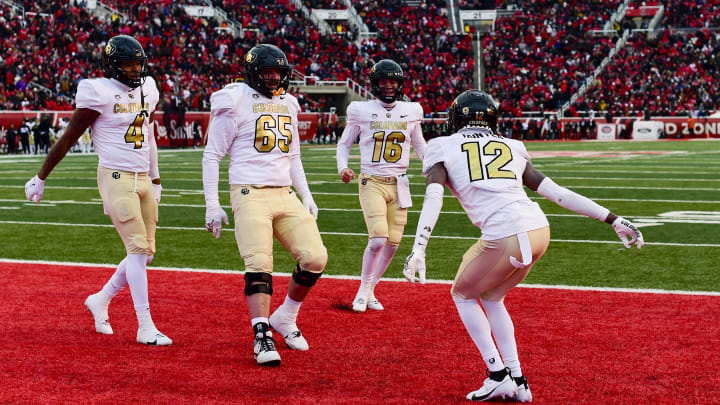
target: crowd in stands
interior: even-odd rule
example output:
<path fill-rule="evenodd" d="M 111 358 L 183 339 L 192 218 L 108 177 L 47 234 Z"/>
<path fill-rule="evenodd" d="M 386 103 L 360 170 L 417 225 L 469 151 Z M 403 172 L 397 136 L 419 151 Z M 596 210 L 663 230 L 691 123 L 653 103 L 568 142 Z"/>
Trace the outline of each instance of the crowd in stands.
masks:
<path fill-rule="evenodd" d="M 343 35 L 323 34 L 290 0 L 212 1 L 244 29 L 235 39 L 225 25 L 213 18 L 200 18 L 186 14 L 182 4 L 207 5 L 200 0 L 102 1 L 117 10 L 117 14 L 104 18 L 93 16 L 80 1 L 22 0 L 26 13 L 13 15 L 9 6 L 0 5 L 0 109 L 71 110 L 77 83 L 84 78 L 101 76 L 100 53 L 106 39 L 115 34 L 135 35 L 148 51 L 150 72 L 158 82 L 166 102 L 181 97 L 189 110 L 208 110 L 210 93 L 240 76 L 245 51 L 260 41 L 279 45 L 299 74 L 329 81 L 351 79 L 369 88 L 368 75 L 373 62 L 387 57 L 398 61 L 406 72 L 405 92 L 410 100 L 420 102 L 427 114 L 445 111 L 458 92 L 473 87 L 474 61 L 472 35 L 450 31 L 446 0 L 421 0 L 418 6 L 392 0 L 351 0 L 354 8 L 372 32 L 360 38 L 346 23 L 328 22 Z M 618 37 L 591 35 L 591 31 L 603 27 L 622 1 L 495 0 L 495 6 L 507 10 L 495 21 L 495 30 L 482 38 L 486 90 L 501 101 L 504 116 L 518 116 L 528 112 L 554 111 L 566 103 L 607 56 Z M 648 41 L 644 35 L 635 34 L 597 79 L 589 92 L 572 106 L 570 112 L 581 110 L 611 110 L 617 113 L 644 111 L 661 114 L 716 109 L 718 88 L 718 30 L 707 29 L 720 26 L 720 0 L 662 0 L 665 10 L 663 25 L 696 28 L 687 34 L 668 28 L 655 41 Z M 294 91 L 307 111 L 328 111 L 331 105 L 326 99 L 315 100 Z M 305 8 L 344 9 L 346 4 L 338 0 L 303 0 Z M 456 4 L 468 9 L 486 8 L 486 0 L 461 0 Z M 630 7 L 659 4 L 632 0 Z"/>
<path fill-rule="evenodd" d="M 701 116 L 704 112 L 713 111 L 718 105 L 717 95 L 720 94 L 720 83 L 717 79 L 720 72 L 720 32 L 699 31 L 694 32 L 673 32 L 667 29 L 655 40 L 648 40 L 646 36 L 636 33 L 596 80 L 593 86 L 578 104 L 578 109 L 610 110 L 616 115 L 632 116 L 646 114 L 668 116 L 698 111 Z"/>
<path fill-rule="evenodd" d="M 544 0 L 516 2 L 520 9 L 496 20 L 495 30 L 482 38 L 486 71 L 485 82 L 487 90 L 501 100 L 504 114 L 517 117 L 523 112 L 539 112 L 558 109 L 575 93 L 593 71 L 608 54 L 614 43 L 614 39 L 602 36 L 592 36 L 589 31 L 603 26 L 619 1 L 590 2 L 574 1 L 558 2 Z"/>
<path fill-rule="evenodd" d="M 386 58 L 394 59 L 403 67 L 407 77 L 405 90 L 410 99 L 421 103 L 426 114 L 433 112 L 446 111 L 449 105 L 461 89 L 473 88 L 473 73 L 475 66 L 472 48 L 472 39 L 471 35 L 454 33 L 449 28 L 449 21 L 442 1 L 423 1 L 416 7 L 390 0 L 373 1 L 353 0 L 353 5 L 371 32 L 377 32 L 376 36 L 367 38 L 362 41 L 361 56 L 375 61 Z"/>

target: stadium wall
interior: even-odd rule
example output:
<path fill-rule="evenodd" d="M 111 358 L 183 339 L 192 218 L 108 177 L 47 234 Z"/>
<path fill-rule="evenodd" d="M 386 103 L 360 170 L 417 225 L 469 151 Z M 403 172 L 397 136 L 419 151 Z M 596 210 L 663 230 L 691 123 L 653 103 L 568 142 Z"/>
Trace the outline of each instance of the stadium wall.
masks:
<path fill-rule="evenodd" d="M 156 112 L 154 122 L 156 139 L 159 147 L 185 147 L 193 144 L 193 126 L 197 121 L 202 137 L 202 144 L 205 144 L 210 116 L 210 112 L 186 112 L 184 119 L 184 125 L 180 125 L 180 115 L 172 112 L 166 117 L 164 112 Z M 44 115 L 51 114 L 53 127 L 57 126 L 61 118 L 70 117 L 74 111 L 0 111 L 0 140 L 5 141 L 5 133 L 12 123 L 17 130 L 25 118 L 36 119 Z M 320 113 L 299 113 L 298 117 L 299 125 L 299 133 L 301 141 L 307 141 L 314 138 L 320 117 Z M 333 114 L 329 119 L 334 122 L 336 118 Z"/>

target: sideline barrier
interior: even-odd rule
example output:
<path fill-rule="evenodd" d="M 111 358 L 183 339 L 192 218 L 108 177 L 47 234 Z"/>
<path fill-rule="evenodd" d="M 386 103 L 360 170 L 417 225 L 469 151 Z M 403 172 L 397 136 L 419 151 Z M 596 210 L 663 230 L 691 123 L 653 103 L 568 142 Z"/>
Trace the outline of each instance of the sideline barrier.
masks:
<path fill-rule="evenodd" d="M 179 124 L 179 114 L 173 113 L 166 114 L 162 112 L 155 112 L 154 117 L 154 123 L 156 140 L 159 147 L 184 147 L 193 146 L 193 127 L 197 122 L 201 135 L 201 146 L 206 143 L 208 126 L 210 118 L 210 112 L 185 112 L 184 126 Z M 52 115 L 52 126 L 57 126 L 61 118 L 69 118 L 74 111 L 0 111 L 0 139 L 4 144 L 6 131 L 12 123 L 18 129 L 25 118 L 36 119 L 48 114 Z M 298 129 L 301 142 L 313 139 L 316 133 L 321 114 L 329 118 L 334 123 L 336 119 L 335 114 L 321 113 L 300 113 L 298 117 Z"/>

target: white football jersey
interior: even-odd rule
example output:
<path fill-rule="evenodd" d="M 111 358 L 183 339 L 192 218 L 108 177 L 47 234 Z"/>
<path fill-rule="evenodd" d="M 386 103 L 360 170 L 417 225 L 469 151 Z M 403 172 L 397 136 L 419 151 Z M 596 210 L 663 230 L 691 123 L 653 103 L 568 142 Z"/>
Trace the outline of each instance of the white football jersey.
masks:
<path fill-rule="evenodd" d="M 338 171 L 346 167 L 348 161 L 341 156 L 348 156 L 350 149 L 359 136 L 359 143 L 361 159 L 361 172 L 370 175 L 389 177 L 405 174 L 409 165 L 411 143 L 420 158 L 424 155 L 426 144 L 422 134 L 421 126 L 423 115 L 423 110 L 419 103 L 398 101 L 392 109 L 388 110 L 377 100 L 359 102 L 351 102 L 347 109 L 347 120 L 346 127 L 338 144 Z"/>
<path fill-rule="evenodd" d="M 530 157 L 522 142 L 493 134 L 490 130 L 483 128 L 465 128 L 450 136 L 434 138 L 429 142 L 423 162 L 423 172 L 426 176 L 428 172 L 436 163 L 442 163 L 448 174 L 448 185 L 451 191 L 457 198 L 473 223 L 482 230 L 482 239 L 494 240 L 548 226 L 548 221 L 537 203 L 532 202 L 525 192 L 522 177 Z"/>
<path fill-rule="evenodd" d="M 245 83 L 232 83 L 211 95 L 211 112 L 213 116 L 224 111 L 230 112 L 235 124 L 233 128 L 222 128 L 222 130 L 210 131 L 205 153 L 222 158 L 226 154 L 230 154 L 229 184 L 288 186 L 292 184 L 290 173 L 291 159 L 300 155 L 300 141 L 297 129 L 298 125 L 297 116 L 300 108 L 296 98 L 288 93 L 278 96 L 274 96 L 270 99 L 260 94 Z"/>
<path fill-rule="evenodd" d="M 159 100 L 159 93 L 154 79 L 148 75 L 141 87 L 133 89 L 114 79 L 102 78 L 87 79 L 80 81 L 76 95 L 76 108 L 86 108 L 101 112 L 91 126 L 91 135 L 94 147 L 99 156 L 99 165 L 107 168 L 133 172 L 148 172 L 150 164 L 148 140 L 147 136 L 153 136 L 148 116 L 154 112 Z M 144 108 L 140 103 L 145 102 Z"/>

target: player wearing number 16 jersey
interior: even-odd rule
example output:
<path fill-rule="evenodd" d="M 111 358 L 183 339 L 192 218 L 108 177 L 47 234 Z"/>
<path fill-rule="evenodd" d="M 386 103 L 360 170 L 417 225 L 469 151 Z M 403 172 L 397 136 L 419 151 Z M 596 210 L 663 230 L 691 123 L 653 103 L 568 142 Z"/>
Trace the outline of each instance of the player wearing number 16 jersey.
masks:
<path fill-rule="evenodd" d="M 423 164 L 427 187 L 413 248 L 405 263 L 403 275 L 413 282 L 418 271 L 422 283 L 425 277 L 425 250 L 443 204 L 444 185 L 448 186 L 459 201 L 470 219 L 482 232 L 481 239 L 464 254 L 451 289 L 451 293 L 461 319 L 488 368 L 488 376 L 480 388 L 465 395 L 468 400 L 484 401 L 500 398 L 512 399 L 519 402 L 531 402 L 532 397 L 527 380 L 521 369 L 512 321 L 504 304 L 505 295 L 526 277 L 533 265 L 545 252 L 550 240 L 549 224 L 541 208 L 527 196 L 524 186 L 565 208 L 611 225 L 626 247 L 636 243 L 639 249 L 643 244 L 643 238 L 636 226 L 589 199 L 555 183 L 534 167 L 523 143 L 496 134 L 498 114 L 497 105 L 491 95 L 475 90 L 468 90 L 457 97 L 449 109 L 448 118 L 449 135 L 430 140 Z"/>
<path fill-rule="evenodd" d="M 111 38 L 103 49 L 102 60 L 105 77 L 81 80 L 76 96 L 76 108 L 64 133 L 51 149 L 39 173 L 26 183 L 26 196 L 31 202 L 42 199 L 45 179 L 89 126 L 92 131 L 91 137 L 99 157 L 97 180 L 105 211 L 110 217 L 125 246 L 127 255 L 108 282 L 99 292 L 88 297 L 84 303 L 94 317 L 96 332 L 103 334 L 113 334 L 108 318 L 108 308 L 110 301 L 125 285 L 129 285 L 138 321 L 137 342 L 152 345 L 169 345 L 173 342 L 156 328 L 150 315 L 146 267 L 151 261 L 155 252 L 155 234 L 161 190 L 156 145 L 153 130 L 154 113 L 159 97 L 155 82 L 145 71 L 147 58 L 141 44 L 133 37 L 121 35 Z"/>
<path fill-rule="evenodd" d="M 368 232 L 369 240 L 363 256 L 360 285 L 352 304 L 353 311 L 364 312 L 368 309 L 380 310 L 384 309 L 375 295 L 374 290 L 397 250 L 407 221 L 407 209 L 411 206 L 409 184 L 406 174 L 409 164 L 411 145 L 422 160 L 426 145 L 420 126 L 423 116 L 422 108 L 419 103 L 399 101 L 403 95 L 404 75 L 402 69 L 395 61 L 385 59 L 373 65 L 370 76 L 372 91 L 377 100 L 351 103 L 347 109 L 347 123 L 341 139 L 337 146 L 337 168 L 342 181 L 347 183 L 355 177 L 355 173 L 348 164 L 350 150 L 354 142 L 359 138 L 360 156 L 359 197 Z"/>
<path fill-rule="evenodd" d="M 311 195 L 300 158 L 300 143 L 297 117 L 299 106 L 295 97 L 287 93 L 291 68 L 284 53 L 274 45 L 260 44 L 246 52 L 244 65 L 245 83 L 231 84 L 211 95 L 211 118 L 208 141 L 203 158 L 203 180 L 206 203 L 206 229 L 219 239 L 223 222 L 228 223 L 228 219 L 219 202 L 219 164 L 226 154 L 230 156 L 229 174 L 230 198 L 235 224 L 235 238 L 245 265 L 245 293 L 254 334 L 254 354 L 258 365 L 280 365 L 280 359 L 270 327 L 283 336 L 289 348 L 304 351 L 310 348 L 297 326 L 296 321 L 300 306 L 323 271 L 327 260 L 327 252 L 322 242 L 316 222 L 318 208 Z M 288 293 L 282 305 L 270 316 L 271 296 L 273 292 L 273 235 L 288 250 L 297 262 L 288 286 Z"/>

